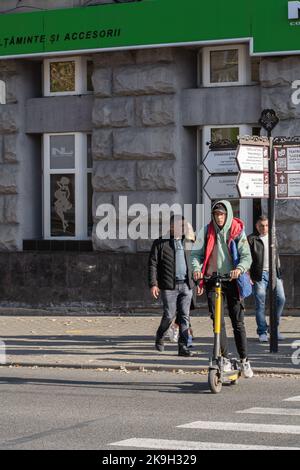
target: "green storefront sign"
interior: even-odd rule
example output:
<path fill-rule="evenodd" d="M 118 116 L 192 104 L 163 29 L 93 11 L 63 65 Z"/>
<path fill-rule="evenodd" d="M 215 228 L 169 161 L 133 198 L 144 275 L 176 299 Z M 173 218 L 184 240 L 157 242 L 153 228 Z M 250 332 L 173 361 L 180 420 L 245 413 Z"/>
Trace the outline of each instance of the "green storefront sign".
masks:
<path fill-rule="evenodd" d="M 0 14 L 0 57 L 6 57 L 53 54 L 68 52 L 73 53 L 117 49 L 124 49 L 142 47 L 156 47 L 166 45 L 200 44 L 230 41 L 250 42 L 250 54 L 264 55 L 300 53 L 300 2 L 281 0 L 201 0 L 145 0 L 138 2 L 119 4 L 110 4 L 86 7 L 17 14 Z"/>

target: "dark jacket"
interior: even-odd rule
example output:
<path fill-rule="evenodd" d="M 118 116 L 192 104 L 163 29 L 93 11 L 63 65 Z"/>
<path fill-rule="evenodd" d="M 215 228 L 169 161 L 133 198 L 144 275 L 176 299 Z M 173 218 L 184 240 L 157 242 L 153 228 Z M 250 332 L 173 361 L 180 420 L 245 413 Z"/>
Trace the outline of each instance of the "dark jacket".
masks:
<path fill-rule="evenodd" d="M 153 243 L 149 257 L 148 268 L 148 277 L 149 287 L 157 286 L 162 290 L 175 290 L 176 284 L 175 248 L 173 238 L 167 239 L 159 238 L 153 242 Z M 190 262 L 191 242 L 184 241 L 184 247 L 187 270 L 187 281 L 189 288 L 193 288 L 194 284 L 191 271 Z"/>
<path fill-rule="evenodd" d="M 260 238 L 258 233 L 254 233 L 248 236 L 248 240 L 250 247 L 253 261 L 250 270 L 250 275 L 253 282 L 261 282 L 263 273 L 264 249 L 264 243 Z M 278 252 L 277 250 L 276 265 L 276 269 L 278 278 L 281 278 L 280 260 L 279 259 Z"/>

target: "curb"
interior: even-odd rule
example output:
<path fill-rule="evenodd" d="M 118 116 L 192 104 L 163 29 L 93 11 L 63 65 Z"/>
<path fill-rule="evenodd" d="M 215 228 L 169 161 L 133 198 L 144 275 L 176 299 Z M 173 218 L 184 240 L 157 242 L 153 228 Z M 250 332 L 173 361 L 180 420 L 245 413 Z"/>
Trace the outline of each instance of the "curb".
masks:
<path fill-rule="evenodd" d="M 102 364 L 94 365 L 88 364 L 84 365 L 76 364 L 38 363 L 17 362 L 19 363 L 13 363 L 1 364 L 0 368 L 17 368 L 21 367 L 28 368 L 46 368 L 87 370 L 110 371 L 119 371 L 124 372 L 128 371 L 149 372 L 190 373 L 204 375 L 208 373 L 208 369 L 207 366 L 198 366 L 197 368 L 192 366 L 185 366 L 181 367 L 175 366 L 160 366 L 155 365 L 151 366 L 129 365 L 112 365 Z M 295 376 L 300 378 L 300 369 L 281 369 L 253 368 L 254 373 L 257 375 L 267 375 L 271 376 L 275 375 L 286 376 Z"/>

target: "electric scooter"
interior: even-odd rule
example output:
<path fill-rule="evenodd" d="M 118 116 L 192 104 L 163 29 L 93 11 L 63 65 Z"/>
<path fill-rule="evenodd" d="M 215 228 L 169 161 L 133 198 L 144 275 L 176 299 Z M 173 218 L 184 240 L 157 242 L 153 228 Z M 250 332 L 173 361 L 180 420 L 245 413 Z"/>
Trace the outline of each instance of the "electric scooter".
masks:
<path fill-rule="evenodd" d="M 215 274 L 211 277 L 203 279 L 215 282 L 215 303 L 214 326 L 214 341 L 213 356 L 210 360 L 208 378 L 209 387 L 212 393 L 216 394 L 221 392 L 223 384 L 227 384 L 236 385 L 241 375 L 241 369 L 237 360 L 238 359 L 231 359 L 231 371 L 225 372 L 224 369 L 224 359 L 221 353 L 221 339 L 222 317 L 222 311 L 223 307 L 222 302 L 222 282 L 230 282 L 231 278 L 229 274 L 221 276 L 220 274 Z"/>

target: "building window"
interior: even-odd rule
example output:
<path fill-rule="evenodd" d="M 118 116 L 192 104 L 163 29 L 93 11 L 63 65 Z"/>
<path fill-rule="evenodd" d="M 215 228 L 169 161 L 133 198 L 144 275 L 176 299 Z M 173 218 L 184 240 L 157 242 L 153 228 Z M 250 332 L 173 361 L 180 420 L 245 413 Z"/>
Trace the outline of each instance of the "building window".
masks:
<path fill-rule="evenodd" d="M 92 92 L 92 85 L 91 78 L 93 62 L 85 57 L 71 57 L 69 58 L 45 59 L 43 64 L 44 69 L 43 73 L 44 79 L 44 96 L 54 96 L 83 94 Z"/>
<path fill-rule="evenodd" d="M 222 50 L 210 51 L 210 83 L 238 82 L 239 80 L 238 49 L 230 49 L 228 50 Z"/>
<path fill-rule="evenodd" d="M 251 81 L 251 64 L 249 54 L 246 45 L 223 45 L 225 46 L 204 47 L 199 55 L 199 62 L 201 59 L 202 66 L 197 68 L 202 70 L 202 86 L 207 87 L 243 85 L 249 84 Z"/>
<path fill-rule="evenodd" d="M 6 104 L 6 85 L 4 81 L 2 80 L 0 80 L 0 104 Z"/>
<path fill-rule="evenodd" d="M 198 133 L 198 159 L 199 163 L 198 168 L 197 185 L 198 201 L 204 204 L 203 224 L 207 224 L 211 219 L 211 208 L 216 199 L 210 198 L 204 189 L 205 186 L 211 176 L 203 164 L 203 161 L 209 150 L 208 142 L 214 142 L 218 140 L 228 139 L 232 141 L 235 141 L 239 135 L 250 135 L 253 128 L 245 125 L 235 125 L 233 126 L 204 126 Z M 253 231 L 253 201 L 249 199 L 237 199 L 231 199 L 229 200 L 232 206 L 235 217 L 239 217 L 245 222 L 247 235 Z M 227 173 L 225 177 L 230 177 L 231 175 Z M 202 198 L 198 197 L 202 193 Z M 199 172 L 201 172 L 201 176 L 200 178 Z"/>
<path fill-rule="evenodd" d="M 92 223 L 92 192 L 91 181 L 92 165 L 90 155 L 90 136 L 82 133 L 69 133 L 65 134 L 45 134 L 43 137 L 43 170 L 44 176 L 43 180 L 44 218 L 44 238 L 49 239 L 86 239 L 91 235 Z"/>

